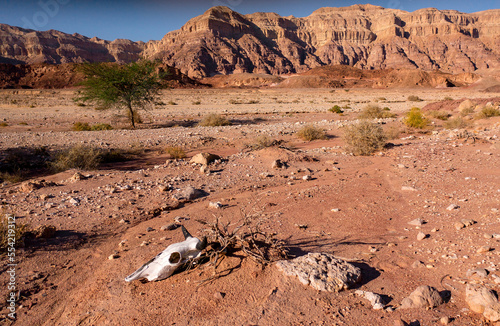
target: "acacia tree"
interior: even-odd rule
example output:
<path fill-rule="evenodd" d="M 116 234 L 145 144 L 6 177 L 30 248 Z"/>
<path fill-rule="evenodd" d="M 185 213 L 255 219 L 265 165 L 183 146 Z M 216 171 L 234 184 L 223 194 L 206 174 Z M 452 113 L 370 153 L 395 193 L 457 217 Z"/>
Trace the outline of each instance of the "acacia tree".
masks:
<path fill-rule="evenodd" d="M 133 129 L 137 121 L 137 110 L 144 108 L 146 104 L 153 102 L 157 97 L 160 89 L 162 85 L 161 80 L 167 74 L 159 69 L 158 64 L 160 63 L 144 60 L 124 65 L 119 65 L 107 63 L 97 63 L 85 64 L 81 66 L 81 71 L 85 76 L 85 80 L 81 82 L 82 88 L 80 92 L 80 96 L 75 99 L 78 101 L 96 103 L 104 108 L 121 108 L 127 110 L 128 115 Z"/>

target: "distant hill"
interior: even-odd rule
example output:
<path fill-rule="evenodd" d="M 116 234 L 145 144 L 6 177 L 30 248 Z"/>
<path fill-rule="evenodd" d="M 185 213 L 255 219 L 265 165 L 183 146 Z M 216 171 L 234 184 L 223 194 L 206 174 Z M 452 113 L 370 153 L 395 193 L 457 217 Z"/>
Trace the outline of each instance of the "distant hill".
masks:
<path fill-rule="evenodd" d="M 452 10 L 422 9 L 411 13 L 404 11 L 369 5 L 355 5 L 342 8 L 320 8 L 305 18 L 282 17 L 274 13 L 258 13 L 242 15 L 226 7 L 213 7 L 203 14 L 190 20 L 179 30 L 168 33 L 160 41 L 136 42 L 125 40 L 107 41 L 75 34 L 71 35 L 56 31 L 41 32 L 0 24 L 0 63 L 23 64 L 30 63 L 65 63 L 95 61 L 130 62 L 142 57 L 162 59 L 165 63 L 192 77 L 200 78 L 218 74 L 251 73 L 275 75 L 304 72 L 312 68 L 330 65 L 346 65 L 366 70 L 377 69 L 419 69 L 427 71 L 439 70 L 443 72 L 454 73 L 469 72 L 500 67 L 500 9 L 468 14 Z"/>

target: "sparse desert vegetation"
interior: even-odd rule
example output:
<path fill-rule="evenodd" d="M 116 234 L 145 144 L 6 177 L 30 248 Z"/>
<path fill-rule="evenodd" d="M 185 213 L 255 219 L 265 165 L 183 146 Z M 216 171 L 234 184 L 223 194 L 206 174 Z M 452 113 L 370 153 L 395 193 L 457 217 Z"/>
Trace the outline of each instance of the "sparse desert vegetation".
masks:
<path fill-rule="evenodd" d="M 383 129 L 380 125 L 364 120 L 350 126 L 345 127 L 343 136 L 346 146 L 347 151 L 356 155 L 370 155 L 379 150 L 383 149 L 386 143 L 387 137 Z"/>

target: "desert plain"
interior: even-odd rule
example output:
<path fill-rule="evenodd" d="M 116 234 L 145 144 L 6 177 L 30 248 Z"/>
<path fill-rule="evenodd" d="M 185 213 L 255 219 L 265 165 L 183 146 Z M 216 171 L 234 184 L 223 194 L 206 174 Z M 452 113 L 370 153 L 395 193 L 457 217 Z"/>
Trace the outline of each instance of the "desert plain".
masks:
<path fill-rule="evenodd" d="M 449 88 L 332 89 L 322 88 L 283 89 L 264 87 L 258 88 L 194 89 L 170 89 L 162 91 L 159 102 L 140 113 L 142 122 L 136 130 L 128 127 L 124 112 L 74 104 L 75 89 L 38 90 L 34 89 L 0 90 L 0 152 L 4 161 L 14 149 L 32 148 L 48 153 L 76 145 L 133 152 L 129 160 L 101 164 L 97 169 L 35 174 L 24 180 L 3 181 L 0 191 L 3 212 L 16 216 L 16 223 L 29 225 L 32 230 L 53 225 L 56 231 L 47 237 L 25 239 L 25 245 L 16 250 L 17 320 L 8 319 L 8 304 L 2 301 L 1 325 L 436 325 L 485 325 L 493 323 L 471 310 L 464 297 L 467 284 L 476 284 L 498 291 L 500 276 L 500 145 L 499 140 L 500 118 L 474 119 L 471 115 L 467 128 L 445 129 L 446 121 L 429 117 L 429 126 L 422 130 L 404 126 L 405 113 L 417 106 L 425 113 L 436 109 L 460 117 L 459 105 L 468 98 L 479 109 L 487 104 L 499 107 L 500 93 L 482 91 L 473 87 Z M 220 221 L 234 227 L 249 215 L 266 231 L 284 242 L 291 259 L 310 253 L 329 253 L 361 269 L 362 280 L 351 288 L 340 292 L 319 291 L 298 281 L 297 277 L 283 275 L 274 262 L 262 265 L 238 250 L 219 259 L 215 278 L 213 265 L 205 262 L 158 282 L 124 282 L 124 278 L 168 246 L 183 239 L 180 229 L 169 230 L 174 222 L 184 225 L 195 237 L 207 236 L 206 222 Z M 366 156 L 354 156 L 345 149 L 344 128 L 358 122 L 359 115 L 368 104 L 388 108 L 394 117 L 373 120 L 390 135 L 385 148 Z M 446 300 L 435 308 L 401 308 L 401 301 L 421 285 L 433 286 Z M 307 124 L 325 130 L 327 138 L 305 142 L 296 133 Z M 210 113 L 220 114 L 233 123 L 228 126 L 201 127 L 197 123 Z M 73 131 L 74 123 L 111 123 L 113 130 Z M 172 198 L 188 186 L 202 191 L 200 197 L 178 203 Z M 380 294 L 385 308 L 376 310 L 356 289 Z M 203 152 L 221 157 L 205 167 L 191 162 L 191 157 Z M 1 297 L 8 296 L 8 260 L 1 259 Z M 181 149 L 186 158 L 173 158 L 169 148 Z M 343 115 L 327 111 L 335 105 L 345 108 Z M 409 96 L 419 97 L 419 103 L 408 100 Z M 285 164 L 276 169 L 276 159 Z"/>

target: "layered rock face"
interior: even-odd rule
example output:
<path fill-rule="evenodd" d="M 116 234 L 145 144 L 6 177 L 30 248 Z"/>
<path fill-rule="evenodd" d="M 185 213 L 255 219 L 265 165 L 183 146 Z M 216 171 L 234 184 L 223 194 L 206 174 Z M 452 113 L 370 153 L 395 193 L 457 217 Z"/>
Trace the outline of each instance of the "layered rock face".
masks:
<path fill-rule="evenodd" d="M 166 34 L 162 40 L 147 42 L 143 53 L 146 57 L 163 59 L 167 64 L 177 67 L 190 76 L 195 77 L 244 72 L 278 74 L 301 72 L 323 65 L 348 65 L 364 69 L 404 68 L 430 70 L 439 69 L 443 71 L 455 73 L 498 67 L 500 63 L 500 10 L 492 10 L 470 14 L 466 14 L 451 10 L 423 9 L 412 13 L 369 5 L 356 5 L 343 8 L 321 8 L 305 18 L 283 17 L 273 13 L 258 13 L 242 15 L 226 7 L 214 7 L 200 16 L 190 20 L 179 30 Z"/>
<path fill-rule="evenodd" d="M 143 42 L 136 43 L 128 40 L 123 40 L 107 41 L 96 38 L 90 39 L 84 36 L 77 34 L 72 35 L 53 30 L 42 32 L 24 29 L 3 24 L 0 24 L 0 63 L 23 64 L 49 63 L 53 64 L 68 63 L 91 62 L 130 62 L 139 59 L 144 46 Z"/>
<path fill-rule="evenodd" d="M 424 9 L 410 13 L 371 5 L 356 5 L 342 8 L 322 8 L 303 18 L 282 17 L 274 13 L 258 13 L 242 15 L 226 7 L 215 7 L 189 21 L 179 30 L 168 33 L 159 41 L 151 41 L 147 43 L 122 40 L 108 41 L 55 31 L 38 32 L 0 24 L 0 63 L 63 63 L 95 61 L 130 62 L 143 57 L 154 59 L 159 58 L 169 65 L 177 68 L 191 77 L 201 78 L 218 74 L 245 73 L 285 74 L 303 72 L 316 67 L 328 65 L 347 65 L 363 69 L 384 69 L 388 68 L 405 69 L 439 70 L 452 73 L 470 72 L 480 69 L 500 67 L 500 10 L 492 10 L 470 14 L 450 10 Z"/>

